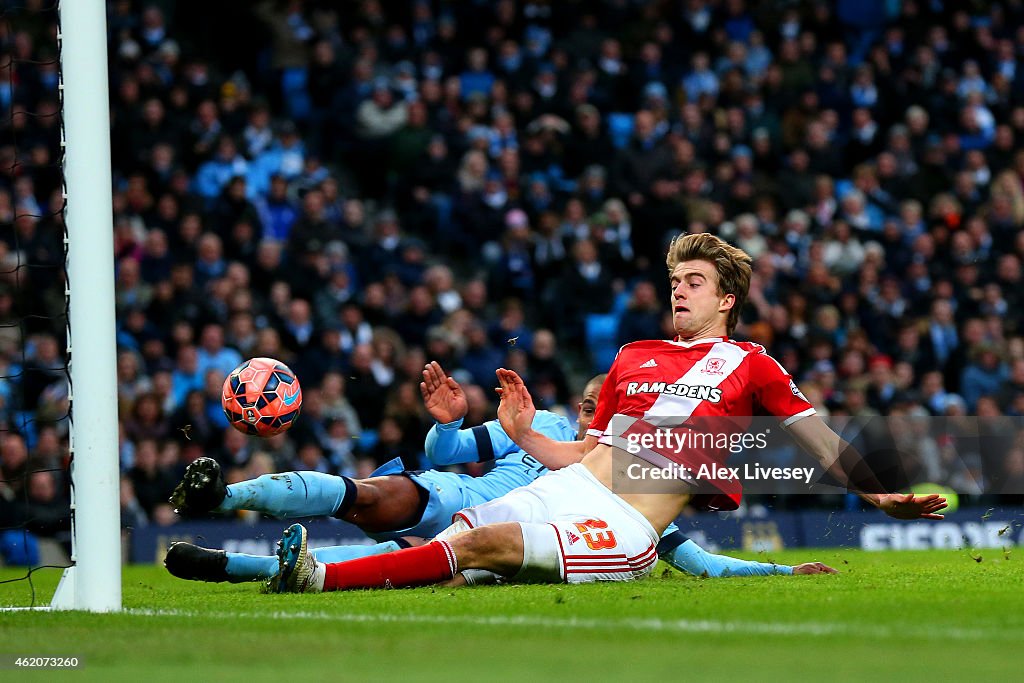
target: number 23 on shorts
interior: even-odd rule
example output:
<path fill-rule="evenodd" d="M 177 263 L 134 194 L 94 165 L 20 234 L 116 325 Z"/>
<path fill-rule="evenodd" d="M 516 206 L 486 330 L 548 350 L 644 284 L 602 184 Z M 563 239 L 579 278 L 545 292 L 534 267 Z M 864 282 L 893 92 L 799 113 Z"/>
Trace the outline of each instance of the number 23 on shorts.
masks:
<path fill-rule="evenodd" d="M 603 521 L 594 519 L 590 519 L 583 522 L 578 522 L 574 523 L 591 550 L 601 550 L 614 548 L 617 544 L 614 534 L 611 530 L 603 531 L 594 531 L 599 530 L 607 529 L 607 523 Z"/>

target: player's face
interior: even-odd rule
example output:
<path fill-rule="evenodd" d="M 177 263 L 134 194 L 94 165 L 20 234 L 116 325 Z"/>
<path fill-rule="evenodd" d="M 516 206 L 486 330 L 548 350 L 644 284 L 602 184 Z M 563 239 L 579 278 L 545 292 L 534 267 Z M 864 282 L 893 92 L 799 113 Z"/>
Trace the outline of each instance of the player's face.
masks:
<path fill-rule="evenodd" d="M 596 386 L 588 386 L 585 391 L 582 401 L 578 405 L 579 409 L 578 418 L 578 431 L 577 438 L 581 440 L 586 437 L 586 432 L 594 417 L 596 409 L 598 396 L 600 391 L 600 385 Z"/>
<path fill-rule="evenodd" d="M 672 292 L 671 300 L 674 328 L 681 339 L 696 339 L 725 335 L 728 312 L 736 299 L 733 294 L 719 294 L 717 273 L 712 263 L 698 260 L 680 262 L 672 272 L 670 280 Z"/>

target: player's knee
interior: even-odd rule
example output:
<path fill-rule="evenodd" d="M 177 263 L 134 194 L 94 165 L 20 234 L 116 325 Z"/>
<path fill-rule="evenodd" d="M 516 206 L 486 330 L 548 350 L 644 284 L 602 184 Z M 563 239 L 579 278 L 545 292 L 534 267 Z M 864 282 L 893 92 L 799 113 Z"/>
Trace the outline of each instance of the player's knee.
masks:
<path fill-rule="evenodd" d="M 448 539 L 457 553 L 461 564 L 471 565 L 482 560 L 487 560 L 493 553 L 496 547 L 494 530 L 488 527 L 480 527 L 473 529 L 469 529 L 450 535 Z"/>
<path fill-rule="evenodd" d="M 450 541 L 454 549 L 460 568 L 468 568 L 483 569 L 507 575 L 517 572 L 522 565 L 523 551 L 521 530 L 515 522 L 475 528 L 452 536 Z"/>
<path fill-rule="evenodd" d="M 380 479 L 360 480 L 351 480 L 356 494 L 351 499 L 345 510 L 346 514 L 356 515 L 353 519 L 357 524 L 372 523 L 378 515 L 386 514 L 391 492 L 388 487 L 385 480 Z M 395 497 L 391 496 L 393 503 Z"/>
<path fill-rule="evenodd" d="M 352 482 L 355 485 L 356 495 L 352 503 L 352 507 L 367 508 L 371 508 L 379 504 L 382 498 L 382 492 L 380 488 L 377 484 L 367 480 L 359 480 L 353 479 Z"/>
<path fill-rule="evenodd" d="M 355 496 L 352 503 L 352 507 L 357 508 L 363 515 L 376 511 L 382 514 L 394 514 L 395 508 L 401 511 L 414 510 L 424 502 L 420 494 L 421 489 L 408 478 L 399 476 L 386 476 L 362 480 L 350 480 L 355 488 Z"/>

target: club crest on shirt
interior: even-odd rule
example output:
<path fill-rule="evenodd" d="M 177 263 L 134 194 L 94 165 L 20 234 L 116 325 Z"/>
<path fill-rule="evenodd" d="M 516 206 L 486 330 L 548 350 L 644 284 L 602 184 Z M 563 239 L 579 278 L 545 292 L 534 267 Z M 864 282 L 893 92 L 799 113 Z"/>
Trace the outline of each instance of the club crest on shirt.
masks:
<path fill-rule="evenodd" d="M 706 374 L 723 375 L 723 368 L 726 362 L 724 358 L 709 358 L 706 362 L 705 368 L 701 370 L 701 374 Z"/>

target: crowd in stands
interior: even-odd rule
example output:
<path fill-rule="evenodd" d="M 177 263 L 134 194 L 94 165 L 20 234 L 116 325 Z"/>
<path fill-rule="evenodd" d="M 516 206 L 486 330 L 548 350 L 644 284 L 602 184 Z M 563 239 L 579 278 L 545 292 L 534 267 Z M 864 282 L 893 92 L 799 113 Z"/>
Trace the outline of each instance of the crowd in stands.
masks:
<path fill-rule="evenodd" d="M 802 2 L 719 0 L 216 1 L 108 1 L 122 502 L 126 524 L 174 523 L 166 498 L 188 462 L 202 454 L 218 458 L 232 480 L 292 468 L 363 476 L 396 455 L 418 469 L 428 426 L 417 385 L 424 362 L 436 359 L 464 385 L 470 405 L 467 427 L 494 417 L 494 367 L 517 369 L 541 406 L 572 415 L 582 382 L 608 367 L 621 343 L 672 336 L 663 256 L 668 239 L 681 232 L 712 232 L 747 250 L 756 265 L 749 300 L 734 337 L 760 342 L 787 368 L 822 415 L 1024 416 L 1024 232 L 1024 5 L 1018 2 L 956 3 L 942 0 Z M 0 501 L 27 500 L 31 516 L 49 524 L 68 486 L 60 470 L 67 450 L 60 130 L 55 14 L 43 0 L 20 0 L 0 11 L 0 280 Z M 277 357 L 297 372 L 304 390 L 303 414 L 288 434 L 261 441 L 229 428 L 219 405 L 222 380 L 243 358 Z M 912 441 L 914 467 L 971 491 L 998 480 L 1006 492 L 1024 492 L 1024 441 L 1012 434 L 995 462 L 984 452 L 951 452 L 942 437 L 927 433 Z"/>

